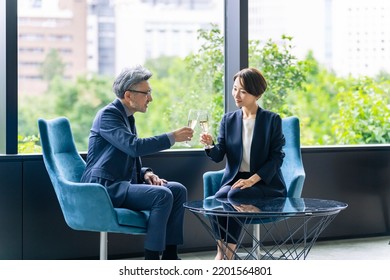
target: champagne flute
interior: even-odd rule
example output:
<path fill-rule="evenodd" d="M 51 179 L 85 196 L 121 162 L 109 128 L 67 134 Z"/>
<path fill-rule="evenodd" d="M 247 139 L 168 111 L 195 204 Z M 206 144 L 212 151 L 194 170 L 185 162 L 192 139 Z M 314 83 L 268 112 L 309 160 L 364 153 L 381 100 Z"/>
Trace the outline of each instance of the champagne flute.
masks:
<path fill-rule="evenodd" d="M 207 134 L 208 134 L 209 130 L 209 115 L 207 111 L 200 111 L 198 115 L 198 119 L 200 127 L 201 127 L 202 133 Z M 206 149 L 210 149 L 214 146 L 210 145 L 205 145 L 204 148 Z"/>
<path fill-rule="evenodd" d="M 188 124 L 186 125 L 192 129 L 194 129 L 197 123 L 198 119 L 199 112 L 197 110 L 191 109 L 190 108 L 188 115 Z M 189 141 L 186 141 L 185 144 L 185 146 L 190 147 Z"/>

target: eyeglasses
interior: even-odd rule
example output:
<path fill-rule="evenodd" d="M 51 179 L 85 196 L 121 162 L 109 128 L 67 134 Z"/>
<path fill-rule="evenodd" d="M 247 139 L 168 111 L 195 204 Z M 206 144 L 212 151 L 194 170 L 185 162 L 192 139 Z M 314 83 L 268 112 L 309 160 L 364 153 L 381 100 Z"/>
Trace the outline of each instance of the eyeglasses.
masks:
<path fill-rule="evenodd" d="M 150 89 L 147 91 L 140 91 L 131 89 L 127 89 L 127 91 L 129 91 L 139 93 L 146 95 L 150 95 L 149 96 L 152 94 L 152 90 Z"/>

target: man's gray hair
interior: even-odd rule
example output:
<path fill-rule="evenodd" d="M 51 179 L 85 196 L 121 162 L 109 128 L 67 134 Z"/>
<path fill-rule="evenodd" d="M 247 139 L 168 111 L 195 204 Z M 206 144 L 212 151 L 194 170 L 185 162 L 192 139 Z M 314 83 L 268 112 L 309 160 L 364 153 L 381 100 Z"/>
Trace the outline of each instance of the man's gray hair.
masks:
<path fill-rule="evenodd" d="M 112 88 L 117 97 L 122 99 L 124 96 L 125 91 L 129 89 L 134 89 L 133 87 L 137 84 L 143 81 L 147 81 L 152 75 L 152 73 L 147 69 L 140 65 L 130 68 L 126 68 L 122 70 L 122 72 L 118 75 L 113 84 Z"/>

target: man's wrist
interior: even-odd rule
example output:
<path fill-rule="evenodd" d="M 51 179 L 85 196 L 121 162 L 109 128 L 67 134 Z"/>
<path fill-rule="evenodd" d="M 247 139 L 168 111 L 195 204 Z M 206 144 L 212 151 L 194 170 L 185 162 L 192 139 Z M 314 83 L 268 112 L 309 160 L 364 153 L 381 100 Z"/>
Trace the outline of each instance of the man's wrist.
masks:
<path fill-rule="evenodd" d="M 144 180 L 145 183 L 145 177 L 146 173 L 150 172 L 153 173 L 153 170 L 150 168 L 146 167 L 142 167 L 141 169 L 141 173 L 140 176 L 141 174 L 141 179 Z"/>
<path fill-rule="evenodd" d="M 167 133 L 167 135 L 169 139 L 171 145 L 172 147 L 175 143 L 176 142 L 175 139 L 173 132 L 169 132 L 171 133 Z"/>

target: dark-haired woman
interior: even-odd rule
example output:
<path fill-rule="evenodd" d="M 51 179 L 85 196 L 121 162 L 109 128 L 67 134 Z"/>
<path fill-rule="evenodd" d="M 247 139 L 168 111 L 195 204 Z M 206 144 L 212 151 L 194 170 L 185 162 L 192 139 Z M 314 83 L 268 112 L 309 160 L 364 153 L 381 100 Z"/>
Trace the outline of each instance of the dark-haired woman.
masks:
<path fill-rule="evenodd" d="M 237 199 L 286 196 L 286 188 L 280 168 L 283 162 L 284 154 L 282 150 L 285 140 L 282 130 L 281 118 L 278 114 L 261 108 L 257 102 L 265 91 L 267 87 L 267 83 L 261 72 L 254 68 L 245 68 L 233 76 L 234 84 L 231 92 L 238 110 L 226 113 L 221 120 L 217 143 L 214 143 L 213 137 L 209 134 L 202 134 L 199 139 L 203 145 L 213 145 L 211 149 L 206 149 L 206 153 L 214 162 L 221 162 L 226 155 L 226 164 L 219 191 L 215 194 L 215 198 L 228 198 Z M 218 242 L 216 260 L 229 259 L 233 258 L 237 240 L 241 232 L 241 226 L 231 218 L 218 217 L 218 226 L 214 226 L 219 238 Z M 228 226 L 229 235 L 222 231 Z"/>

